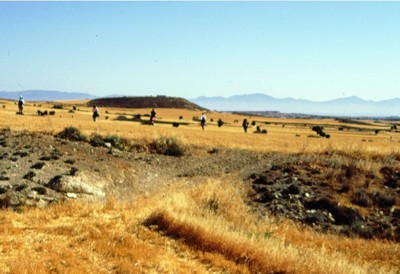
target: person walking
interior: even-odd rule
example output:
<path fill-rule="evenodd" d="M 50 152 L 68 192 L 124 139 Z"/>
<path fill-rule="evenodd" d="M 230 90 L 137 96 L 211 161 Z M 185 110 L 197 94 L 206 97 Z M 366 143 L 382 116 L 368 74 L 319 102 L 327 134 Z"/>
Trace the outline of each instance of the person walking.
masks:
<path fill-rule="evenodd" d="M 93 121 L 96 122 L 96 121 L 99 116 L 99 108 L 95 105 L 93 105 L 92 110 L 93 114 L 92 118 L 93 116 Z"/>
<path fill-rule="evenodd" d="M 246 120 L 248 119 L 244 119 L 242 125 L 243 128 L 245 133 L 247 133 L 247 129 L 249 125 L 248 121 Z"/>
<path fill-rule="evenodd" d="M 206 120 L 207 120 L 205 113 L 203 112 L 200 118 L 202 130 L 203 128 L 203 131 L 206 124 Z"/>
<path fill-rule="evenodd" d="M 25 102 L 24 101 L 23 96 L 20 96 L 18 103 L 18 110 L 17 114 L 19 114 L 23 115 L 23 110 Z"/>
<path fill-rule="evenodd" d="M 154 108 L 153 108 L 150 114 L 150 121 L 151 125 L 154 125 L 156 117 L 156 113 Z"/>

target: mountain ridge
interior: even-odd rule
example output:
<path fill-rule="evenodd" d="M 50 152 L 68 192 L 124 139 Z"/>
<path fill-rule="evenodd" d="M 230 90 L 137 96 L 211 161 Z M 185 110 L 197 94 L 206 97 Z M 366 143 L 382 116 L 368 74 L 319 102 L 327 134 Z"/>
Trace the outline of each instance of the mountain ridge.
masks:
<path fill-rule="evenodd" d="M 352 96 L 323 101 L 313 101 L 302 99 L 295 99 L 290 97 L 282 98 L 277 98 L 266 94 L 258 93 L 252 94 L 236 95 L 228 97 L 208 97 L 204 96 L 188 100 L 209 109 L 223 111 L 278 111 L 284 113 L 297 113 L 315 115 L 350 116 L 369 116 L 373 117 L 386 116 L 398 116 L 400 112 L 400 99 L 396 98 L 379 101 L 367 100 L 362 99 L 356 96 Z"/>

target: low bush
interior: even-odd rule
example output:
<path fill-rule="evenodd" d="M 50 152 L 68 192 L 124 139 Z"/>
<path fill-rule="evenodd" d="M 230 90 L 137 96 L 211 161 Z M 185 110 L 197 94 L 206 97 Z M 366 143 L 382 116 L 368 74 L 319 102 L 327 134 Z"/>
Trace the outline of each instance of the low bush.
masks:
<path fill-rule="evenodd" d="M 152 142 L 149 146 L 151 151 L 160 154 L 170 156 L 182 156 L 185 154 L 186 148 L 184 145 L 178 138 L 170 136 L 161 136 Z"/>
<path fill-rule="evenodd" d="M 129 140 L 120 137 L 116 135 L 110 135 L 112 136 L 107 136 L 103 138 L 104 143 L 110 143 L 112 146 L 113 147 L 123 151 L 123 150 L 127 150 L 129 147 Z"/>
<path fill-rule="evenodd" d="M 104 146 L 105 143 L 102 136 L 98 134 L 94 134 L 94 136 L 93 134 L 90 140 L 90 144 L 95 147 L 100 147 Z"/>
<path fill-rule="evenodd" d="M 60 132 L 56 135 L 56 137 L 73 141 L 87 141 L 87 137 L 83 134 L 80 131 L 80 130 L 74 127 L 66 127 Z"/>
<path fill-rule="evenodd" d="M 364 190 L 360 189 L 359 189 L 353 193 L 352 198 L 352 203 L 363 207 L 368 207 L 372 204 L 372 200 L 369 196 Z"/>

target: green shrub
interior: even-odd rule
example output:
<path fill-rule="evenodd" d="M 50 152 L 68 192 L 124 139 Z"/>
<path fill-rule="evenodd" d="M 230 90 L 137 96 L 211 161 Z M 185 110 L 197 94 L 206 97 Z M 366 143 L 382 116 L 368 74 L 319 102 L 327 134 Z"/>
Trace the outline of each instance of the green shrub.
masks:
<path fill-rule="evenodd" d="M 160 154 L 170 156 L 183 156 L 185 153 L 186 148 L 185 147 L 180 140 L 175 137 L 167 136 L 162 136 L 152 142 L 149 146 L 151 151 Z"/>
<path fill-rule="evenodd" d="M 103 138 L 104 143 L 111 143 L 112 147 L 116 148 L 123 151 L 123 150 L 127 150 L 129 147 L 129 140 L 120 137 L 116 135 L 110 135 L 112 136 L 107 136 Z"/>
<path fill-rule="evenodd" d="M 225 123 L 221 120 L 223 119 L 218 119 L 217 123 L 218 127 L 220 127 Z"/>
<path fill-rule="evenodd" d="M 93 134 L 90 140 L 90 144 L 95 147 L 100 147 L 104 146 L 105 143 L 102 136 L 98 134 L 94 134 L 94 136 Z"/>
<path fill-rule="evenodd" d="M 60 132 L 55 136 L 57 137 L 73 141 L 87 141 L 87 137 L 80 132 L 80 130 L 74 127 L 66 127 Z"/>

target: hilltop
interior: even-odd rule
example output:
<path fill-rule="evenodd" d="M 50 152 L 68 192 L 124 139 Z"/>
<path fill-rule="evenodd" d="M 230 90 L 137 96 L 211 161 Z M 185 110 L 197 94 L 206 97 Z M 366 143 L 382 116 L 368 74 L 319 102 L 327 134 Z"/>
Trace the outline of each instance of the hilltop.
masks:
<path fill-rule="evenodd" d="M 196 104 L 192 103 L 185 99 L 177 97 L 157 96 L 156 97 L 150 96 L 144 96 L 140 97 L 121 97 L 103 98 L 93 99 L 87 103 L 88 106 L 95 105 L 102 107 L 130 108 L 175 108 L 195 110 L 200 110 L 204 108 Z"/>

